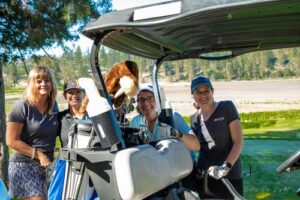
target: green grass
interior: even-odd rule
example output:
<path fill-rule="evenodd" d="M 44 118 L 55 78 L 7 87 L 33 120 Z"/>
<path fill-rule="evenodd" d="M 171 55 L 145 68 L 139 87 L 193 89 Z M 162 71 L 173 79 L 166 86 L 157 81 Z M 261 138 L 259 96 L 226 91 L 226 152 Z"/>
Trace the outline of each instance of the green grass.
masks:
<path fill-rule="evenodd" d="M 244 177 L 244 190 L 246 199 L 269 199 L 267 200 L 275 199 L 273 200 L 282 199 L 297 199 L 296 192 L 299 187 L 300 187 L 299 183 L 300 175 L 299 171 L 294 171 L 290 173 L 282 173 L 280 174 L 276 172 L 276 168 L 284 161 L 293 153 L 299 150 L 299 142 L 295 140 L 245 140 L 245 144 L 243 152 L 241 158 L 243 164 L 243 168 L 245 171 L 249 171 L 249 167 L 247 165 L 251 164 L 252 170 L 252 174 L 248 177 Z"/>
<path fill-rule="evenodd" d="M 13 87 L 9 88 L 5 88 L 5 93 L 12 93 L 19 94 L 23 93 L 25 88 L 21 87 Z"/>
<path fill-rule="evenodd" d="M 272 139 L 285 139 L 296 140 L 300 138 L 300 110 L 288 110 L 284 111 L 261 112 L 242 114 L 240 115 L 243 129 L 244 137 L 246 139 L 267 139 L 265 138 Z"/>
<path fill-rule="evenodd" d="M 300 110 L 285 110 L 281 111 L 258 112 L 252 113 L 241 113 L 240 116 L 242 124 L 244 137 L 246 139 L 283 139 L 296 140 L 300 139 Z M 190 125 L 190 117 L 184 117 L 185 121 Z"/>

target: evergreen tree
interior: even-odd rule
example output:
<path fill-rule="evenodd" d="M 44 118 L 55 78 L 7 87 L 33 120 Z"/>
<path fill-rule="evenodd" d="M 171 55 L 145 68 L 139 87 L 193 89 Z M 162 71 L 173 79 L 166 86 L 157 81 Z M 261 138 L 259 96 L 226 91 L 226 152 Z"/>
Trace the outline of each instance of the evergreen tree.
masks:
<path fill-rule="evenodd" d="M 74 25 L 79 25 L 78 27 L 79 31 L 85 23 L 92 18 L 96 18 L 102 13 L 110 11 L 112 6 L 110 0 L 91 1 L 87 0 L 78 0 L 74 1 L 66 0 L 45 0 L 18 1 L 9 0 L 1 2 L 0 17 L 1 15 L 0 24 L 0 59 L 0 118 L 0 137 L 0 148 L 3 152 L 0 161 L 2 170 L 0 176 L 6 183 L 7 180 L 8 149 L 5 143 L 5 134 L 6 130 L 5 121 L 4 85 L 3 83 L 2 64 L 21 57 L 28 57 L 39 50 L 42 50 L 55 44 L 65 47 L 64 43 L 67 41 L 72 41 L 78 38 L 78 32 L 74 32 Z"/>
<path fill-rule="evenodd" d="M 82 77 L 86 77 L 90 76 L 88 74 L 88 66 L 85 65 L 84 60 L 84 59 L 80 46 L 78 46 L 75 53 L 75 63 L 76 67 L 78 70 L 77 78 Z"/>
<path fill-rule="evenodd" d="M 8 66 L 10 66 L 9 71 L 9 72 L 8 76 L 11 83 L 10 83 L 14 88 L 18 82 L 18 81 L 20 77 L 18 73 L 17 66 L 15 62 L 13 62 Z"/>
<path fill-rule="evenodd" d="M 103 46 L 100 50 L 100 55 L 98 56 L 102 59 L 100 59 L 100 64 L 101 68 L 105 69 L 107 72 L 108 66 L 109 68 L 108 63 L 108 57 L 104 47 Z"/>

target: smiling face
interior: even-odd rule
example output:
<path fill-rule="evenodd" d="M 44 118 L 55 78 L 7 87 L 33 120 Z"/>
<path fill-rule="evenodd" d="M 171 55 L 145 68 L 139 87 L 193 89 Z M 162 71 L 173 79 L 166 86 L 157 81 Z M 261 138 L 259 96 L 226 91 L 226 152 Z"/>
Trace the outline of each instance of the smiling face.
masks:
<path fill-rule="evenodd" d="M 143 115 L 147 118 L 152 116 L 156 116 L 156 105 L 153 93 L 148 91 L 142 91 L 142 93 L 141 91 L 137 97 L 138 107 L 138 108 L 142 115 Z"/>
<path fill-rule="evenodd" d="M 36 93 L 40 96 L 49 96 L 50 93 L 52 89 L 52 82 L 50 78 L 46 76 L 42 76 L 44 77 L 38 77 L 35 81 L 34 86 L 35 84 Z"/>
<path fill-rule="evenodd" d="M 201 107 L 209 105 L 213 103 L 213 89 L 212 89 L 206 85 L 199 85 L 193 92 L 193 97 L 196 103 Z"/>
<path fill-rule="evenodd" d="M 69 106 L 76 109 L 77 110 L 79 110 L 80 107 L 82 102 L 83 96 L 82 92 L 78 89 L 74 88 L 75 89 L 70 89 L 64 92 L 64 96 Z"/>
<path fill-rule="evenodd" d="M 37 66 L 33 68 L 32 69 L 28 76 L 27 85 L 25 89 L 24 96 L 24 97 L 31 105 L 42 104 L 48 104 L 48 105 L 50 112 L 53 110 L 53 105 L 54 107 L 57 92 L 55 80 L 49 68 L 41 66 Z"/>

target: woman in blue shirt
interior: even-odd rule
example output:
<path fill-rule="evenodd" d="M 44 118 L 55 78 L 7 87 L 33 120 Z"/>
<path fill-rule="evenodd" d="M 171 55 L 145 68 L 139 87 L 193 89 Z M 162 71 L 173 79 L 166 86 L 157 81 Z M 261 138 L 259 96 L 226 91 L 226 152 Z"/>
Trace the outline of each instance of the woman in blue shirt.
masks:
<path fill-rule="evenodd" d="M 146 84 L 142 84 L 137 95 L 137 103 L 138 103 L 137 107 L 139 114 L 133 118 L 130 124 L 131 127 L 144 129 L 148 142 L 157 141 L 164 139 L 169 136 L 163 133 L 166 128 L 165 125 L 161 125 L 158 121 L 158 116 L 156 110 L 156 106 L 153 89 L 152 85 Z M 174 122 L 175 127 L 174 128 L 178 130 L 180 134 L 176 136 L 183 141 L 191 151 L 197 151 L 200 149 L 200 145 L 198 139 L 191 129 L 186 123 L 180 114 L 176 112 L 173 112 L 173 116 Z"/>

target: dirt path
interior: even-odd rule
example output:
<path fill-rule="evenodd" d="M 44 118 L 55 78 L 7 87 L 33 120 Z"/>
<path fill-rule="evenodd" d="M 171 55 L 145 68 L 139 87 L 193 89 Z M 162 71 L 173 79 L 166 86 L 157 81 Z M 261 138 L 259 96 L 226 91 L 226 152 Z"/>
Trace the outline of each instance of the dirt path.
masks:
<path fill-rule="evenodd" d="M 272 111 L 275 110 L 300 109 L 300 80 L 268 80 L 266 81 L 233 81 L 229 82 L 221 81 L 212 82 L 215 89 L 214 97 L 217 101 L 222 100 L 232 100 L 236 105 L 240 113 L 241 112 Z M 184 82 L 180 82 L 178 83 L 160 83 L 164 88 L 167 98 L 172 104 L 173 108 L 184 115 L 191 115 L 195 110 L 192 105 L 193 101 L 190 90 L 190 83 Z"/>
<path fill-rule="evenodd" d="M 277 110 L 300 109 L 300 79 L 296 80 L 278 80 L 256 81 L 232 81 L 228 82 L 224 81 L 216 81 L 212 82 L 215 89 L 215 93 L 214 96 L 217 101 L 222 100 L 232 100 L 236 105 L 240 113 L 241 112 L 272 111 Z M 190 91 L 190 83 L 188 82 L 167 83 L 161 82 L 160 85 L 164 88 L 167 99 L 171 102 L 173 109 L 185 116 L 191 115 L 195 110 L 192 105 L 193 101 Z M 7 94 L 5 96 L 7 103 L 11 103 L 22 96 L 19 94 Z M 57 100 L 61 110 L 67 107 L 61 92 L 59 90 Z"/>

